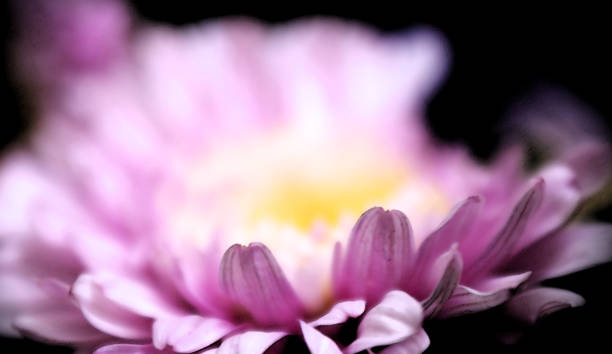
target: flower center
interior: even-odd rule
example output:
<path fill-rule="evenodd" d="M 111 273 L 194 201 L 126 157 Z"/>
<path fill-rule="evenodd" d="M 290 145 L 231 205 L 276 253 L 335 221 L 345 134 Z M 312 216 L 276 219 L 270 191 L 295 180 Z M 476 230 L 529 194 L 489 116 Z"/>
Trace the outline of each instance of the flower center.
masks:
<path fill-rule="evenodd" d="M 250 222 L 255 223 L 261 220 L 271 220 L 284 224 L 290 224 L 302 231 L 308 231 L 318 223 L 323 223 L 327 226 L 336 226 L 342 217 L 358 215 L 372 205 L 386 202 L 401 184 L 404 174 L 401 169 L 381 160 L 377 161 L 366 156 L 350 161 L 343 161 L 342 156 L 336 156 L 330 151 L 331 156 L 310 156 L 309 166 L 302 166 L 303 170 L 280 171 L 279 175 L 273 176 L 263 187 L 253 201 Z"/>
<path fill-rule="evenodd" d="M 345 217 L 354 222 L 361 212 L 373 205 L 385 205 L 407 179 L 408 173 L 397 158 L 362 140 L 353 138 L 347 141 L 318 139 L 314 141 L 293 131 L 280 131 L 248 141 L 233 142 L 211 149 L 204 157 L 182 162 L 173 171 L 171 187 L 162 194 L 163 207 L 170 213 L 163 216 L 174 224 L 173 233 L 200 233 L 218 228 L 256 228 L 262 223 L 270 223 L 293 228 L 300 232 L 310 232 L 315 226 L 335 227 Z"/>

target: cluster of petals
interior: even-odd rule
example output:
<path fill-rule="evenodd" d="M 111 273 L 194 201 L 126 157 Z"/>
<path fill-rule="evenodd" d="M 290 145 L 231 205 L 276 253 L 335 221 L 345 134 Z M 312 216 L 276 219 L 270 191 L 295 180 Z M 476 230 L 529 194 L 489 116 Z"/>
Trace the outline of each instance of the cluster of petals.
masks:
<path fill-rule="evenodd" d="M 570 291 L 540 286 L 541 282 L 612 260 L 612 224 L 576 220 L 578 212 L 608 181 L 610 168 L 607 142 L 592 136 L 574 136 L 574 145 L 556 147 L 553 158 L 530 173 L 524 172 L 523 151 L 518 144 L 504 148 L 490 165 L 479 165 L 462 148 L 442 146 L 429 136 L 422 120 L 426 99 L 444 74 L 448 55 L 443 40 L 432 30 L 422 29 L 389 37 L 357 25 L 335 20 L 304 20 L 273 28 L 245 20 L 226 20 L 181 30 L 147 25 L 138 28 L 120 1 L 31 2 L 21 12 L 23 27 L 16 42 L 17 68 L 41 115 L 30 137 L 3 157 L 0 169 L 0 332 L 101 353 L 263 353 L 299 337 L 312 353 L 354 353 L 383 347 L 382 353 L 420 353 L 430 345 L 422 321 L 472 313 L 503 305 L 515 317 L 530 323 L 560 308 L 580 306 L 585 299 Z M 176 188 L 175 172 L 196 153 L 213 153 L 217 146 L 268 132 L 286 121 L 308 134 L 364 134 L 375 142 L 384 141 L 405 155 L 405 162 L 449 200 L 452 208 L 440 214 L 421 208 L 424 198 L 411 194 L 396 205 L 417 205 L 409 210 L 388 210 L 372 205 L 326 249 L 329 263 L 313 262 L 304 266 L 313 271 L 301 273 L 283 267 L 292 259 L 263 240 L 227 245 L 223 232 L 210 231 L 205 246 L 178 242 L 161 221 L 172 216 L 158 204 L 159 189 Z M 346 322 L 358 321 L 357 334 L 347 340 L 341 329 Z M 216 204 L 203 208 L 202 219 L 216 218 Z M 33 19 L 28 6 L 37 6 L 41 16 Z M 300 237 L 319 237 L 315 230 Z M 210 194 L 210 204 L 221 198 Z"/>

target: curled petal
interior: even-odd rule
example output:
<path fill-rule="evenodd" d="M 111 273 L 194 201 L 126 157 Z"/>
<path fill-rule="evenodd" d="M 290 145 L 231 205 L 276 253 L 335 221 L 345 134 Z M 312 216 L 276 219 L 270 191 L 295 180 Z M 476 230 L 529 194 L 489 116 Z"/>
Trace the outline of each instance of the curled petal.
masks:
<path fill-rule="evenodd" d="M 300 325 L 303 336 L 306 343 L 311 353 L 316 354 L 341 354 L 342 352 L 334 342 L 328 337 L 324 335 L 313 327 L 307 324 L 300 320 Z"/>
<path fill-rule="evenodd" d="M 403 291 L 393 290 L 386 294 L 380 303 L 372 308 L 364 317 L 358 329 L 358 338 L 345 349 L 346 353 L 356 353 L 369 348 L 397 343 L 402 341 L 417 333 L 421 328 L 421 324 L 423 316 L 423 311 L 419 302 Z"/>
<path fill-rule="evenodd" d="M 547 315 L 564 308 L 582 306 L 585 301 L 582 296 L 566 290 L 553 288 L 539 287 L 527 290 L 513 297 L 506 305 L 508 312 L 517 318 L 530 323 L 534 323 L 540 318 Z"/>
<path fill-rule="evenodd" d="M 361 315 L 365 310 L 365 306 L 366 304 L 364 300 L 356 300 L 352 301 L 346 301 L 338 303 L 332 307 L 332 309 L 326 314 L 314 321 L 307 324 L 313 327 L 339 324 L 344 322 L 350 317 L 355 318 Z"/>
<path fill-rule="evenodd" d="M 191 315 L 178 318 L 156 320 L 153 326 L 153 343 L 156 348 L 161 350 L 168 344 L 172 345 L 173 350 L 179 353 L 186 353 L 196 351 L 212 344 L 236 328 L 236 326 L 223 320 L 215 318 L 206 318 L 196 315 Z"/>
<path fill-rule="evenodd" d="M 387 211 L 379 207 L 374 207 L 362 214 L 352 230 L 340 282 L 339 291 L 341 296 L 354 297 L 365 297 L 369 301 L 376 301 L 387 291 L 398 285 L 402 278 L 406 273 L 412 261 L 412 231 L 408 220 L 404 214 L 397 210 Z"/>
<path fill-rule="evenodd" d="M 272 332 L 254 331 L 248 331 L 243 333 L 237 334 L 225 339 L 216 352 L 216 354 L 261 354 L 278 340 L 287 335 L 287 332 L 277 331 Z"/>
<path fill-rule="evenodd" d="M 459 282 L 462 269 L 462 262 L 460 254 L 458 252 L 455 244 L 448 252 L 440 256 L 439 262 L 444 264 L 444 271 L 440 277 L 436 287 L 429 297 L 422 302 L 422 304 L 424 311 L 424 316 L 435 316 L 445 303 L 452 295 Z"/>
<path fill-rule="evenodd" d="M 428 348 L 430 344 L 430 340 L 425 331 L 422 329 L 417 333 L 405 340 L 399 343 L 389 346 L 379 353 L 383 354 L 420 354 Z"/>
<path fill-rule="evenodd" d="M 220 276 L 221 286 L 230 299 L 244 310 L 248 311 L 256 322 L 266 325 L 292 325 L 301 311 L 301 305 L 296 295 L 270 251 L 264 245 L 257 243 L 252 243 L 247 247 L 236 245 L 230 247 L 225 253 L 221 262 Z"/>
<path fill-rule="evenodd" d="M 479 290 L 462 285 L 458 286 L 450 299 L 445 304 L 439 315 L 441 317 L 449 317 L 462 315 L 482 311 L 496 306 L 506 301 L 511 295 L 511 290 L 517 287 L 528 279 L 531 273 L 527 272 L 525 273 L 491 278 L 480 282 L 478 285 Z"/>
<path fill-rule="evenodd" d="M 498 305 L 507 300 L 510 296 L 510 292 L 506 289 L 490 293 L 484 293 L 468 287 L 467 286 L 459 285 L 452 296 L 446 304 L 440 315 L 442 317 L 458 316 L 478 312 Z"/>
<path fill-rule="evenodd" d="M 534 272 L 529 282 L 535 282 L 546 279 L 561 276 L 612 260 L 612 225 L 599 223 L 587 223 L 569 227 L 542 239 L 518 254 L 507 268 L 513 271 L 529 269 Z"/>

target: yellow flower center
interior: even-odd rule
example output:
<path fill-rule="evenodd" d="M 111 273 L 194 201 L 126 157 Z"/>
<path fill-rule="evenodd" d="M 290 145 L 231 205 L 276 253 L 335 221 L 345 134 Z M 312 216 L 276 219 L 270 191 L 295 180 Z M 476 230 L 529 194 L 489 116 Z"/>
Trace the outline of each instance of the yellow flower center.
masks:
<path fill-rule="evenodd" d="M 312 166 L 303 166 L 305 171 L 296 170 L 284 171 L 270 179 L 254 200 L 250 222 L 268 219 L 282 223 L 292 225 L 303 231 L 308 231 L 317 223 L 322 222 L 330 226 L 335 226 L 343 215 L 358 215 L 372 205 L 384 203 L 397 189 L 402 181 L 403 173 L 399 168 L 385 163 L 384 158 L 379 161 L 354 161 L 357 165 L 350 166 L 351 162 L 343 163 L 340 156 L 334 157 L 339 159 L 335 166 L 329 166 L 328 157 L 322 158 L 311 158 Z M 319 171 L 308 171 L 308 168 L 322 169 Z"/>

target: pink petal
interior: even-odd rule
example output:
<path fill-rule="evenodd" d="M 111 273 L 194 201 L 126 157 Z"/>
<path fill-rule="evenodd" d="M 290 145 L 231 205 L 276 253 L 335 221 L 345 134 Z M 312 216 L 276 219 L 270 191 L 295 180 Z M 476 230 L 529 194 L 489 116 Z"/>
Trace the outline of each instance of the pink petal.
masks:
<path fill-rule="evenodd" d="M 458 248 L 455 245 L 446 253 L 440 256 L 438 261 L 443 267 L 443 272 L 438 278 L 439 280 L 436 287 L 427 299 L 423 300 L 422 304 L 424 311 L 424 316 L 435 316 L 442 308 L 445 303 L 453 294 L 459 282 L 462 269 L 462 264 L 461 257 L 456 248 Z"/>
<path fill-rule="evenodd" d="M 3 158 L 0 171 L 0 209 L 4 211 L 0 215 L 0 238 L 4 239 L 8 236 L 19 237 L 26 234 L 30 229 L 32 213 L 35 205 L 42 199 L 52 200 L 61 205 L 67 202 L 68 197 L 60 184 L 49 175 L 36 159 L 22 151 L 17 151 Z"/>
<path fill-rule="evenodd" d="M 51 296 L 25 275 L 18 273 L 1 272 L 0 277 L 0 307 L 0 331 L 1 335 L 16 336 L 20 335 L 13 326 L 14 317 L 29 309 L 37 309 L 50 307 L 54 307 L 57 298 Z"/>
<path fill-rule="evenodd" d="M 95 276 L 95 281 L 103 288 L 104 294 L 109 300 L 139 315 L 152 318 L 169 317 L 174 317 L 186 313 L 172 302 L 156 289 L 148 285 L 146 280 L 139 281 L 135 278 L 131 278 L 108 274 L 99 274 Z"/>
<path fill-rule="evenodd" d="M 341 297 L 364 297 L 369 301 L 377 301 L 387 291 L 397 286 L 405 275 L 413 260 L 412 231 L 408 220 L 404 214 L 397 210 L 387 211 L 379 207 L 374 207 L 363 213 L 351 231 L 348 248 L 339 285 L 337 291 Z"/>
<path fill-rule="evenodd" d="M 430 344 L 430 340 L 425 331 L 422 329 L 407 339 L 399 343 L 390 346 L 386 348 L 379 353 L 383 354 L 420 354 L 428 348 Z"/>
<path fill-rule="evenodd" d="M 208 346 L 212 344 L 236 328 L 236 326 L 226 321 L 215 318 L 206 318 L 196 315 L 191 315 L 178 318 L 156 320 L 153 326 L 153 342 L 155 347 L 161 350 L 169 343 L 176 352 L 183 353 L 192 352 Z"/>
<path fill-rule="evenodd" d="M 324 335 L 313 327 L 307 324 L 300 320 L 300 325 L 304 339 L 309 349 L 312 354 L 341 354 L 342 352 L 338 347 L 335 342 L 328 337 Z"/>
<path fill-rule="evenodd" d="M 418 298 L 423 298 L 429 295 L 437 283 L 438 279 L 429 279 L 430 272 L 429 271 L 434 263 L 443 253 L 447 252 L 454 243 L 458 243 L 461 248 L 461 241 L 469 232 L 482 203 L 482 198 L 474 196 L 468 198 L 457 206 L 448 218 L 442 223 L 440 227 L 429 235 L 419 247 L 417 260 L 415 268 L 412 272 L 412 277 L 407 285 L 413 295 Z"/>
<path fill-rule="evenodd" d="M 420 112 L 422 100 L 438 82 L 446 66 L 445 53 L 446 47 L 439 35 L 429 30 L 422 30 L 381 40 L 376 34 L 362 28 L 333 21 L 320 20 L 304 21 L 290 27 L 268 44 L 274 48 L 266 64 L 275 68 L 273 74 L 274 82 L 279 88 L 283 113 L 295 120 L 311 120 L 316 117 L 324 124 L 347 123 L 346 119 L 324 119 L 334 117 L 350 117 L 351 127 L 376 126 L 376 131 L 387 130 L 391 133 L 398 133 L 397 124 L 400 117 L 406 117 L 405 111 Z"/>
<path fill-rule="evenodd" d="M 466 265 L 465 281 L 468 283 L 490 270 L 497 265 L 505 260 L 511 253 L 514 246 L 522 234 L 527 224 L 527 222 L 539 206 L 542 200 L 544 192 L 544 181 L 540 178 L 533 187 L 528 190 L 514 208 L 507 222 L 494 238 L 476 261 L 472 264 Z"/>
<path fill-rule="evenodd" d="M 112 345 L 107 345 L 96 350 L 93 354 L 148 354 L 169 353 L 166 351 L 160 351 L 155 348 L 149 344 L 110 344 Z"/>
<path fill-rule="evenodd" d="M 48 296 L 54 297 L 58 299 L 62 298 L 66 300 L 70 300 L 69 296 L 70 294 L 70 286 L 68 283 L 52 278 L 43 278 L 38 281 L 37 284 L 42 290 L 46 292 Z"/>
<path fill-rule="evenodd" d="M 532 272 L 528 271 L 526 272 L 519 273 L 508 275 L 503 275 L 499 276 L 495 275 L 482 279 L 472 287 L 482 292 L 489 292 L 487 293 L 498 291 L 504 289 L 513 289 L 526 282 L 532 276 Z"/>
<path fill-rule="evenodd" d="M 247 247 L 236 245 L 230 247 L 225 253 L 221 262 L 220 276 L 221 286 L 230 299 L 248 311 L 258 323 L 268 325 L 293 325 L 301 311 L 301 304 L 283 273 L 280 267 L 267 247 L 258 243 L 252 243 Z"/>
<path fill-rule="evenodd" d="M 71 289 L 71 293 L 77 301 L 79 306 L 85 317 L 93 326 L 102 331 L 109 334 L 120 338 L 133 339 L 146 339 L 151 337 L 151 320 L 145 317 L 135 314 L 131 311 L 121 306 L 107 298 L 102 287 L 97 283 L 92 275 L 84 274 L 78 278 Z"/>
<path fill-rule="evenodd" d="M 511 270 L 534 270 L 530 282 L 536 282 L 546 279 L 560 276 L 579 271 L 592 266 L 612 260 L 612 225 L 600 223 L 586 223 L 570 226 L 563 230 L 546 237 L 537 242 L 517 255 L 507 268 Z"/>
<path fill-rule="evenodd" d="M 13 279 L 5 276 L 0 276 L 0 286 L 4 286 L 0 300 L 0 310 L 3 314 L 2 318 L 7 320 L 12 328 L 28 336 L 56 343 L 89 343 L 108 338 L 109 337 L 91 326 L 84 317 L 69 295 L 69 285 L 57 279 L 46 278 L 35 281 L 28 276 L 22 275 Z M 18 297 L 19 301 L 11 300 L 10 297 Z M 23 288 L 24 284 L 30 288 Z"/>
<path fill-rule="evenodd" d="M 80 312 L 75 308 L 70 309 L 40 312 L 28 314 L 23 314 L 17 317 L 14 322 L 14 326 L 22 333 L 28 336 L 42 339 L 53 342 L 66 343 L 83 343 L 99 341 L 108 337 L 94 328 L 88 323 Z"/>
<path fill-rule="evenodd" d="M 278 332 L 248 331 L 243 333 L 234 335 L 224 340 L 216 353 L 217 354 L 261 354 L 278 340 L 287 335 L 287 332 Z"/>
<path fill-rule="evenodd" d="M 598 142 L 585 142 L 578 146 L 572 148 L 563 156 L 563 160 L 575 171 L 575 177 L 574 182 L 583 195 L 589 195 L 601 189 L 610 177 L 612 170 L 612 163 L 610 159 L 610 147 L 606 144 Z"/>
<path fill-rule="evenodd" d="M 335 304 L 329 312 L 316 320 L 308 323 L 308 325 L 313 327 L 329 325 L 333 325 L 343 323 L 350 317 L 355 318 L 361 315 L 365 311 L 365 307 L 366 303 L 364 300 L 356 300 L 352 301 L 346 301 Z"/>
<path fill-rule="evenodd" d="M 575 183 L 576 173 L 566 166 L 558 164 L 554 164 L 537 173 L 546 182 L 546 190 L 540 207 L 534 214 L 512 253 L 517 253 L 522 249 L 536 241 L 547 234 L 563 225 L 569 219 L 576 209 L 583 196 L 580 192 Z"/>
<path fill-rule="evenodd" d="M 38 1 L 32 1 L 16 4 L 25 35 L 29 37 L 22 45 L 22 56 L 27 58 L 26 63 L 31 65 L 25 68 L 30 75 L 42 74 L 44 78 L 56 78 L 59 70 L 65 73 L 70 71 L 79 72 L 86 70 L 100 69 L 112 62 L 123 49 L 129 26 L 129 18 L 126 7 L 122 2 L 114 0 L 99 1 L 56 2 Z"/>
<path fill-rule="evenodd" d="M 488 203 L 504 203 L 509 199 L 513 197 L 513 193 L 520 187 L 524 180 L 524 175 L 523 166 L 525 166 L 525 147 L 520 144 L 514 144 L 500 151 L 493 161 L 491 166 L 489 180 L 495 183 L 489 183 L 485 184 L 484 188 L 481 192 Z M 505 188 L 500 188 L 501 184 Z"/>
<path fill-rule="evenodd" d="M 152 332 L 152 342 L 155 348 L 160 350 L 164 349 L 167 345 L 171 334 L 175 329 L 175 324 L 179 319 L 158 319 L 153 323 Z"/>
<path fill-rule="evenodd" d="M 512 298 L 506 305 L 508 312 L 519 319 L 530 323 L 534 323 L 540 318 L 563 308 L 582 306 L 585 301 L 581 296 L 572 292 L 565 290 L 553 288 L 538 287 L 524 291 Z"/>
<path fill-rule="evenodd" d="M 176 255 L 172 261 L 173 266 L 168 276 L 174 283 L 181 295 L 188 300 L 190 304 L 197 308 L 201 312 L 221 317 L 227 314 L 230 305 L 226 295 L 221 290 L 218 278 L 222 252 L 218 247 L 217 242 L 213 241 L 211 246 L 204 251 L 196 250 L 186 250 L 181 252 L 180 257 Z"/>
<path fill-rule="evenodd" d="M 400 342 L 408 338 L 418 332 L 421 328 L 421 324 L 423 316 L 423 312 L 419 302 L 406 293 L 398 290 L 392 290 L 383 297 L 382 301 L 367 312 L 360 324 L 358 330 L 358 338 L 346 348 L 345 352 L 350 354 L 359 352 L 373 347 L 387 345 Z"/>
<path fill-rule="evenodd" d="M 548 155 L 552 155 L 553 159 L 562 156 L 581 145 L 596 142 L 607 141 L 605 121 L 583 103 L 568 93 L 558 88 L 545 87 L 531 94 L 529 100 L 525 100 L 512 111 L 514 118 L 509 128 L 514 128 L 523 139 L 528 138 L 538 147 L 545 148 Z"/>
<path fill-rule="evenodd" d="M 453 295 L 446 303 L 440 313 L 438 317 L 450 317 L 482 311 L 500 304 L 504 302 L 509 298 L 511 294 L 510 290 L 517 287 L 528 279 L 531 273 L 528 272 L 524 273 L 505 276 L 501 276 L 493 277 L 480 281 L 477 286 L 479 290 L 462 285 L 458 286 Z"/>
<path fill-rule="evenodd" d="M 75 129 L 67 122 L 54 122 L 48 122 L 49 127 L 43 131 L 46 135 L 38 138 L 38 153 L 46 159 L 56 175 L 74 190 L 80 203 L 87 205 L 87 210 L 96 214 L 96 218 L 116 227 L 122 231 L 116 232 L 127 240 L 139 232 L 143 232 L 143 225 L 147 212 L 151 212 L 148 202 L 149 191 L 143 190 L 143 186 L 148 185 L 146 180 L 140 181 L 136 180 L 129 170 L 125 169 L 117 159 L 100 145 L 91 142 L 92 137 Z M 69 144 L 62 144 L 66 140 Z"/>
<path fill-rule="evenodd" d="M 482 204 L 482 198 L 477 196 L 473 196 L 468 198 L 455 207 L 448 218 L 433 232 L 426 238 L 419 248 L 418 259 L 418 267 L 426 269 L 442 254 L 448 250 L 453 243 L 461 243 L 462 237 L 469 232 L 469 228 L 472 224 Z"/>

